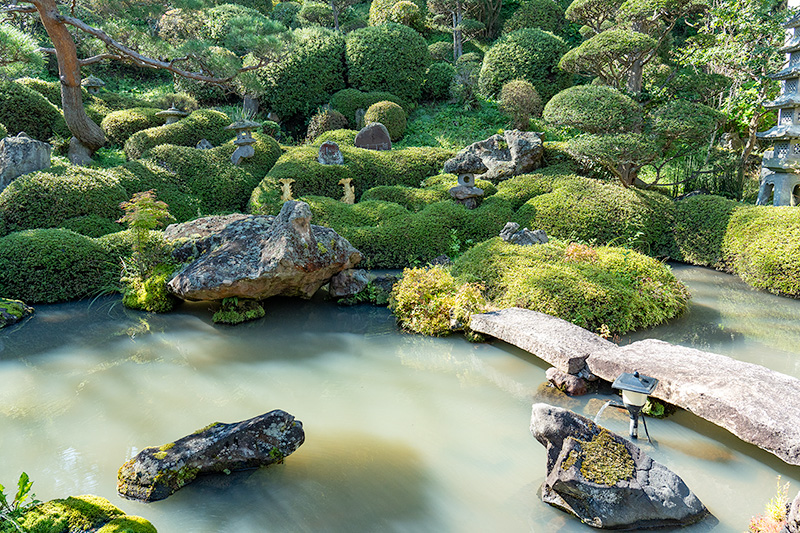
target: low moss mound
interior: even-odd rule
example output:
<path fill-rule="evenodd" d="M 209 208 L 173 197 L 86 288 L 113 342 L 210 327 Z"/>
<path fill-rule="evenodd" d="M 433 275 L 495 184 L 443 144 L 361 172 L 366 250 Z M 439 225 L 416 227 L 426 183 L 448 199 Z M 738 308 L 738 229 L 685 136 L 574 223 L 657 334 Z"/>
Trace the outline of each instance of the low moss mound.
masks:
<path fill-rule="evenodd" d="M 233 298 L 224 298 L 220 307 L 211 318 L 214 323 L 230 325 L 236 325 L 248 321 L 259 319 L 265 317 L 265 311 L 258 301 L 252 300 Z"/>
<path fill-rule="evenodd" d="M 463 282 L 481 281 L 485 284 L 488 296 L 499 308 L 522 307 L 559 317 L 591 331 L 607 330 L 621 334 L 637 329 L 651 327 L 679 315 L 688 308 L 689 295 L 687 288 L 675 278 L 667 267 L 658 261 L 629 249 L 606 247 L 593 248 L 583 245 L 552 241 L 544 245 L 520 246 L 508 243 L 497 237 L 476 245 L 458 258 L 453 267 L 454 274 Z"/>
<path fill-rule="evenodd" d="M 777 294 L 794 297 L 800 297 L 800 211 L 797 207 L 741 206 L 732 213 L 722 245 L 726 268 L 732 271 L 753 287 Z"/>
<path fill-rule="evenodd" d="M 171 311 L 177 302 L 177 298 L 168 292 L 167 285 L 175 270 L 175 265 L 169 264 L 161 264 L 156 267 L 146 279 L 130 278 L 123 279 L 125 286 L 123 297 L 123 305 L 129 308 L 148 312 L 163 313 Z"/>
<path fill-rule="evenodd" d="M 168 144 L 193 147 L 204 138 L 216 146 L 229 140 L 234 136 L 230 130 L 224 130 L 231 122 L 227 115 L 218 111 L 203 109 L 192 113 L 187 117 L 175 123 L 147 129 L 138 132 L 133 135 L 125 142 L 124 150 L 128 159 L 139 159 L 148 150 L 159 145 Z"/>
<path fill-rule="evenodd" d="M 157 116 L 161 109 L 149 107 L 138 107 L 109 113 L 102 121 L 100 125 L 111 143 L 118 145 L 123 145 L 134 134 L 143 130 L 160 126 L 163 122 L 161 117 Z"/>
<path fill-rule="evenodd" d="M 40 504 L 28 511 L 18 521 L 23 531 L 42 533 L 70 533 L 80 531 L 93 531 L 97 533 L 156 533 L 155 527 L 143 518 L 127 515 L 104 498 L 89 495 L 54 500 Z M 1 522 L 0 533 L 15 533 L 19 530 L 10 522 Z"/>
<path fill-rule="evenodd" d="M 602 485 L 613 486 L 618 482 L 631 479 L 635 473 L 635 466 L 632 456 L 624 444 L 615 440 L 613 435 L 604 429 L 600 429 L 599 433 L 590 440 L 585 441 L 571 437 L 566 438 L 576 443 L 579 450 L 573 449 L 562 464 L 562 468 L 567 469 L 577 464 L 586 480 Z"/>
<path fill-rule="evenodd" d="M 35 91 L 45 97 L 49 102 L 58 107 L 61 107 L 61 84 L 57 81 L 47 81 L 36 78 L 28 77 L 16 79 L 15 82 Z M 84 97 L 88 96 L 88 92 L 83 88 L 82 91 Z"/>
<path fill-rule="evenodd" d="M 740 204 L 731 200 L 719 196 L 699 195 L 676 202 L 675 207 L 675 222 L 673 228 L 677 251 L 675 259 L 697 265 L 719 268 L 724 268 L 722 246 L 730 221 L 731 217 Z"/>
<path fill-rule="evenodd" d="M 250 200 L 249 211 L 255 214 L 277 214 L 281 206 L 268 202 L 274 195 L 274 183 L 282 179 L 293 179 L 292 190 L 295 198 L 307 195 L 319 195 L 337 199 L 342 197 L 343 189 L 340 180 L 350 178 L 357 197 L 368 189 L 382 185 L 394 185 L 417 186 L 427 177 L 438 173 L 445 161 L 454 155 L 451 151 L 433 148 L 409 148 L 401 150 L 383 151 L 366 150 L 352 146 L 340 145 L 344 160 L 344 165 L 322 165 L 317 161 L 318 149 L 314 146 L 305 146 L 291 149 L 282 155 L 267 176 L 271 179 L 263 182 L 254 190 Z"/>
<path fill-rule="evenodd" d="M 0 122 L 6 127 L 8 134 L 15 135 L 23 131 L 32 138 L 45 142 L 55 135 L 66 137 L 70 135 L 61 111 L 38 92 L 19 83 L 0 80 Z"/>
<path fill-rule="evenodd" d="M 0 293 L 9 298 L 23 300 L 30 303 L 49 303 L 92 296 L 115 286 L 119 279 L 119 263 L 117 258 L 113 257 L 94 239 L 63 229 L 35 229 L 10 234 L 0 239 Z"/>
<path fill-rule="evenodd" d="M 433 203 L 447 200 L 450 196 L 447 192 L 439 189 L 429 189 L 401 186 L 378 186 L 365 191 L 362 195 L 360 201 L 379 201 L 396 203 L 404 207 L 410 211 L 416 212 Z"/>

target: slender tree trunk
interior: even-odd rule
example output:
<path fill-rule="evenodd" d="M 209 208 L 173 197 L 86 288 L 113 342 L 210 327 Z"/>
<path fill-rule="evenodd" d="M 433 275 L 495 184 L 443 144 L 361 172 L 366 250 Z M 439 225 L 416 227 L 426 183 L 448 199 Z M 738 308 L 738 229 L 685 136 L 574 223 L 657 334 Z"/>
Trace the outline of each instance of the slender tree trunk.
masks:
<path fill-rule="evenodd" d="M 642 91 L 643 79 L 643 71 L 644 65 L 642 59 L 638 58 L 633 64 L 630 69 L 626 86 L 627 91 L 633 94 L 638 94 Z M 633 24 L 632 30 L 644 34 L 643 28 L 641 23 L 637 22 Z"/>
<path fill-rule="evenodd" d="M 70 159 L 80 164 L 87 162 L 83 158 L 88 157 L 105 144 L 106 140 L 103 130 L 87 116 L 83 107 L 81 87 L 81 68 L 74 40 L 63 23 L 59 21 L 59 15 L 55 0 L 38 0 L 35 4 L 43 24 L 55 48 L 58 63 L 61 86 L 62 108 L 67 126 L 74 137 L 70 146 Z"/>
<path fill-rule="evenodd" d="M 453 34 L 454 56 L 454 61 L 457 61 L 462 54 L 463 46 L 463 37 L 461 27 L 463 20 L 463 15 L 461 7 L 461 2 L 456 2 L 456 8 L 453 14 Z"/>
<path fill-rule="evenodd" d="M 334 28 L 336 32 L 340 32 L 339 23 L 339 13 L 334 0 L 330 0 L 330 5 L 332 10 L 334 23 Z"/>

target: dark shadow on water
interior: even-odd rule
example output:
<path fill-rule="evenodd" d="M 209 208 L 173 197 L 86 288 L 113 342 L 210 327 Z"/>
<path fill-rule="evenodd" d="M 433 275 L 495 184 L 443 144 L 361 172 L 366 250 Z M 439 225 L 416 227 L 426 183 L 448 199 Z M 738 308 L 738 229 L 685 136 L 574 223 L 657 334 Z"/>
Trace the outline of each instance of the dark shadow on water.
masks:
<path fill-rule="evenodd" d="M 309 435 L 308 440 L 284 464 L 225 476 L 207 476 L 199 479 L 164 501 L 153 504 L 168 514 L 190 512 L 205 531 L 290 531 L 337 532 L 404 530 L 442 532 L 444 527 L 429 504 L 428 492 L 435 489 L 425 473 L 426 467 L 414 450 L 406 446 L 365 434 Z"/>

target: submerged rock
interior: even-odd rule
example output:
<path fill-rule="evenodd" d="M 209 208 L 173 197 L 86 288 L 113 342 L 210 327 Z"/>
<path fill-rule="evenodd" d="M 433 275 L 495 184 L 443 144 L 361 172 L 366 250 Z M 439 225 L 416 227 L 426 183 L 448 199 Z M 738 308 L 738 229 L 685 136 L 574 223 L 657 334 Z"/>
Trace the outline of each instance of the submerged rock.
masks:
<path fill-rule="evenodd" d="M 169 290 L 183 300 L 220 300 L 231 297 L 259 300 L 278 295 L 309 298 L 335 275 L 356 265 L 362 257 L 359 251 L 332 229 L 310 224 L 311 212 L 307 203 L 287 200 L 277 217 L 264 216 L 230 215 L 220 220 L 210 217 L 168 229 L 165 234 L 166 239 L 189 238 L 175 253 L 182 258 L 199 253 L 199 257 L 179 271 L 168 283 Z"/>
<path fill-rule="evenodd" d="M 117 493 L 126 498 L 149 502 L 165 499 L 201 474 L 223 473 L 280 463 L 304 442 L 304 433 L 302 423 L 289 414 L 281 410 L 275 410 L 238 423 L 215 423 L 195 433 L 163 446 L 146 448 L 123 465 L 118 472 Z"/>
<path fill-rule="evenodd" d="M 547 448 L 547 476 L 541 488 L 541 498 L 545 502 L 572 514 L 589 526 L 607 529 L 639 529 L 687 525 L 698 521 L 708 514 L 707 509 L 679 477 L 665 466 L 653 460 L 631 442 L 595 424 L 591 420 L 565 409 L 541 403 L 533 405 L 530 430 L 533 436 Z"/>
<path fill-rule="evenodd" d="M 19 322 L 34 313 L 34 308 L 26 305 L 23 301 L 0 298 L 0 328 L 2 328 Z"/>

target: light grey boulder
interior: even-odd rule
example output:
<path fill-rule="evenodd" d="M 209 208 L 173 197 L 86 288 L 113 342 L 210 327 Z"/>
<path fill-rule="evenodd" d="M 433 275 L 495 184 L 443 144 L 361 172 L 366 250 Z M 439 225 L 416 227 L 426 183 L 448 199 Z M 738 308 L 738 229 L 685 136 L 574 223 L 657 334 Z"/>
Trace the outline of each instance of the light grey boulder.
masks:
<path fill-rule="evenodd" d="M 21 131 L 18 135 L 4 138 L 0 140 L 0 191 L 6 188 L 13 180 L 22 175 L 50 167 L 51 145 L 34 139 Z"/>
<path fill-rule="evenodd" d="M 185 241 L 179 249 L 192 250 L 188 255 L 199 254 L 197 258 L 179 271 L 168 283 L 168 289 L 179 298 L 186 300 L 219 300 L 230 297 L 260 300 L 277 295 L 309 298 L 339 272 L 353 268 L 363 257 L 349 242 L 331 229 L 310 224 L 311 209 L 305 202 L 287 201 L 277 217 L 238 215 L 231 215 L 227 224 L 218 223 L 211 216 L 190 228 L 169 228 L 165 233 L 168 238 L 196 234 L 205 236 Z"/>
<path fill-rule="evenodd" d="M 549 240 L 544 230 L 530 230 L 527 228 L 520 229 L 519 224 L 512 222 L 508 222 L 501 231 L 499 235 L 504 241 L 523 246 L 527 246 L 547 243 Z"/>
<path fill-rule="evenodd" d="M 786 522 L 782 531 L 782 533 L 800 533 L 800 493 L 799 493 L 790 504 L 788 510 L 786 518 Z"/>
<path fill-rule="evenodd" d="M 304 442 L 304 430 L 301 422 L 283 410 L 275 410 L 244 421 L 229 424 L 216 422 L 194 433 L 162 446 L 145 448 L 121 467 L 118 472 L 117 492 L 125 498 L 148 502 L 163 500 L 202 474 L 218 474 L 270 465 L 282 462 Z"/>
<path fill-rule="evenodd" d="M 774 454 L 789 464 L 800 466 L 800 380 L 757 365 L 740 361 L 726 356 L 671 344 L 663 341 L 653 339 L 640 341 L 621 347 L 616 346 L 593 352 L 585 362 L 592 373 L 610 382 L 622 373 L 636 371 L 659 380 L 659 384 L 651 395 L 689 411 L 727 430 L 742 439 Z"/>
<path fill-rule="evenodd" d="M 541 500 L 576 516 L 584 523 L 593 527 L 607 529 L 644 529 L 688 525 L 703 519 L 708 513 L 707 509 L 679 477 L 665 466 L 655 461 L 629 441 L 597 425 L 590 420 L 571 411 L 546 404 L 533 404 L 530 430 L 532 434 L 547 450 L 547 474 L 541 489 Z"/>
<path fill-rule="evenodd" d="M 445 162 L 444 172 L 459 175 L 468 173 L 475 174 L 482 174 L 480 178 L 491 181 L 502 180 L 518 175 L 527 173 L 540 167 L 542 163 L 543 151 L 541 135 L 535 132 L 525 132 L 518 130 L 506 130 L 503 135 L 497 134 L 469 146 L 457 153 L 455 157 Z"/>

